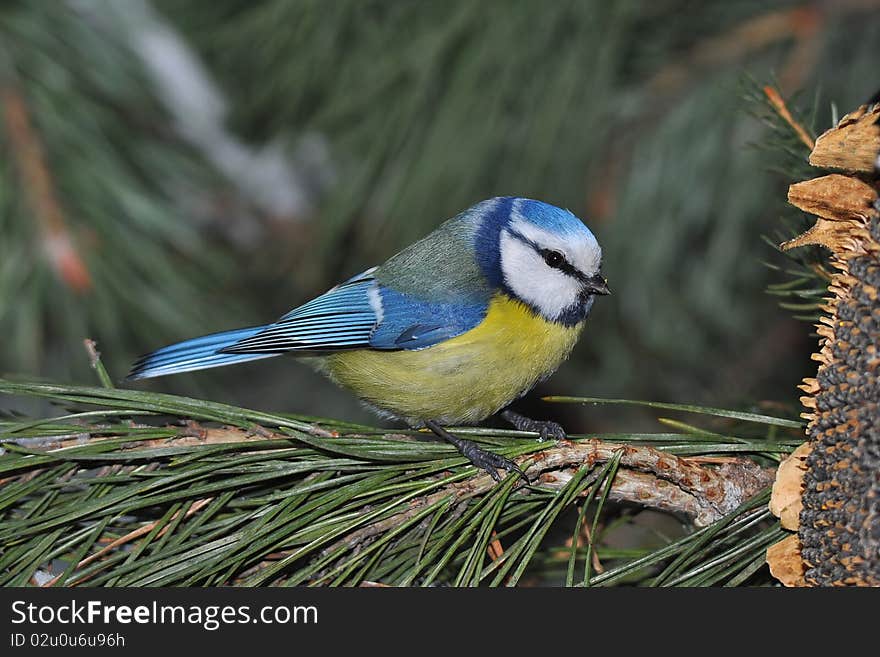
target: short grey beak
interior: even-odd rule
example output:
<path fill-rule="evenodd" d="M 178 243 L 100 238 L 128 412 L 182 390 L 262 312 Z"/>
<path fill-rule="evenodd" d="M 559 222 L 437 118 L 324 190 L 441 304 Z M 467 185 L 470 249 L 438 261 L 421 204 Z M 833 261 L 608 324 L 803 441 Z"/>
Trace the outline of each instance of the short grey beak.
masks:
<path fill-rule="evenodd" d="M 610 295 L 611 293 L 606 280 L 599 274 L 595 274 L 587 280 L 587 290 L 590 294 L 597 295 Z"/>

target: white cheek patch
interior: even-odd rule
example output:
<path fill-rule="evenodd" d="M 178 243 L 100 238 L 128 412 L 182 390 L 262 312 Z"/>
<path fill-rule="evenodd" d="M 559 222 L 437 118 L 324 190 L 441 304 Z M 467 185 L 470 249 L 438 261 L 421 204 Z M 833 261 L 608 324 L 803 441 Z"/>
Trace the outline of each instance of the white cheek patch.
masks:
<path fill-rule="evenodd" d="M 548 320 L 556 320 L 565 310 L 578 300 L 580 289 L 579 282 L 559 270 L 550 268 L 532 246 L 511 235 L 509 231 L 505 230 L 501 232 L 500 241 L 501 267 L 505 283 L 516 296 L 537 309 Z"/>

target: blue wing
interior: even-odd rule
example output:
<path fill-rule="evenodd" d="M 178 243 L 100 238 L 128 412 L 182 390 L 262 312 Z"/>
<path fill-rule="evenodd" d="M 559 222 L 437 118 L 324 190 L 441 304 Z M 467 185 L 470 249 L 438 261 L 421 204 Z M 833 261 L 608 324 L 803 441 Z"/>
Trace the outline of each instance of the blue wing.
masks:
<path fill-rule="evenodd" d="M 165 347 L 143 357 L 135 364 L 128 378 L 139 379 L 204 369 L 275 356 L 282 353 L 319 354 L 355 348 L 386 350 L 411 350 L 425 348 L 464 333 L 479 324 L 485 316 L 488 302 L 471 296 L 468 302 L 459 304 L 431 302 L 398 291 L 375 280 L 371 269 L 288 313 L 276 322 L 265 326 L 233 330 L 200 337 Z"/>
<path fill-rule="evenodd" d="M 374 308 L 375 302 L 370 300 L 376 285 L 371 269 L 339 285 L 320 296 L 292 310 L 276 322 L 265 327 L 262 331 L 224 348 L 223 353 L 235 354 L 256 353 L 281 353 L 291 351 L 322 351 L 369 347 L 369 340 L 379 318 Z"/>
<path fill-rule="evenodd" d="M 453 304 L 428 302 L 394 290 L 376 281 L 371 269 L 291 311 L 279 320 L 260 331 L 222 349 L 223 354 L 275 354 L 285 352 L 325 352 L 356 348 L 367 348 L 384 350 L 421 349 L 456 336 L 476 326 L 485 317 L 486 303 Z"/>
<path fill-rule="evenodd" d="M 488 302 L 476 301 L 461 304 L 430 302 L 397 291 L 391 288 L 379 285 L 378 293 L 382 303 L 382 319 L 371 337 L 370 346 L 375 349 L 406 349 L 411 350 L 425 348 L 459 335 L 473 328 L 481 322 L 485 316 Z"/>
<path fill-rule="evenodd" d="M 232 330 L 199 337 L 165 347 L 143 356 L 133 366 L 126 379 L 134 380 L 205 369 L 270 357 L 275 354 L 230 354 L 222 353 L 222 349 L 250 336 L 255 335 L 266 328 L 262 326 Z"/>

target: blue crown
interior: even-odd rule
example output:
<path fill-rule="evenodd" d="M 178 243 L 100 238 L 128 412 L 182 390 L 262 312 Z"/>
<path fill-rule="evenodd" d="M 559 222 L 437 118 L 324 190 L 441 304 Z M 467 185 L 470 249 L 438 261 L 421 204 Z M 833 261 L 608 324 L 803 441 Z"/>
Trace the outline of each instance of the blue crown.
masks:
<path fill-rule="evenodd" d="M 574 239 L 595 238 L 592 233 L 580 219 L 569 211 L 547 203 L 527 198 L 512 198 L 510 219 L 520 217 L 546 230 Z"/>

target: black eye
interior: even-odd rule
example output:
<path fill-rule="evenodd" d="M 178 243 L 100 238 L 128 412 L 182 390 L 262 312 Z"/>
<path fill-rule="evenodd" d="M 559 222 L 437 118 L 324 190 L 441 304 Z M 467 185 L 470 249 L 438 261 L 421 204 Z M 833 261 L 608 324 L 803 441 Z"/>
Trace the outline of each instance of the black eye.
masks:
<path fill-rule="evenodd" d="M 551 250 L 543 250 L 542 255 L 546 264 L 552 268 L 560 268 L 566 260 L 560 252 Z"/>

